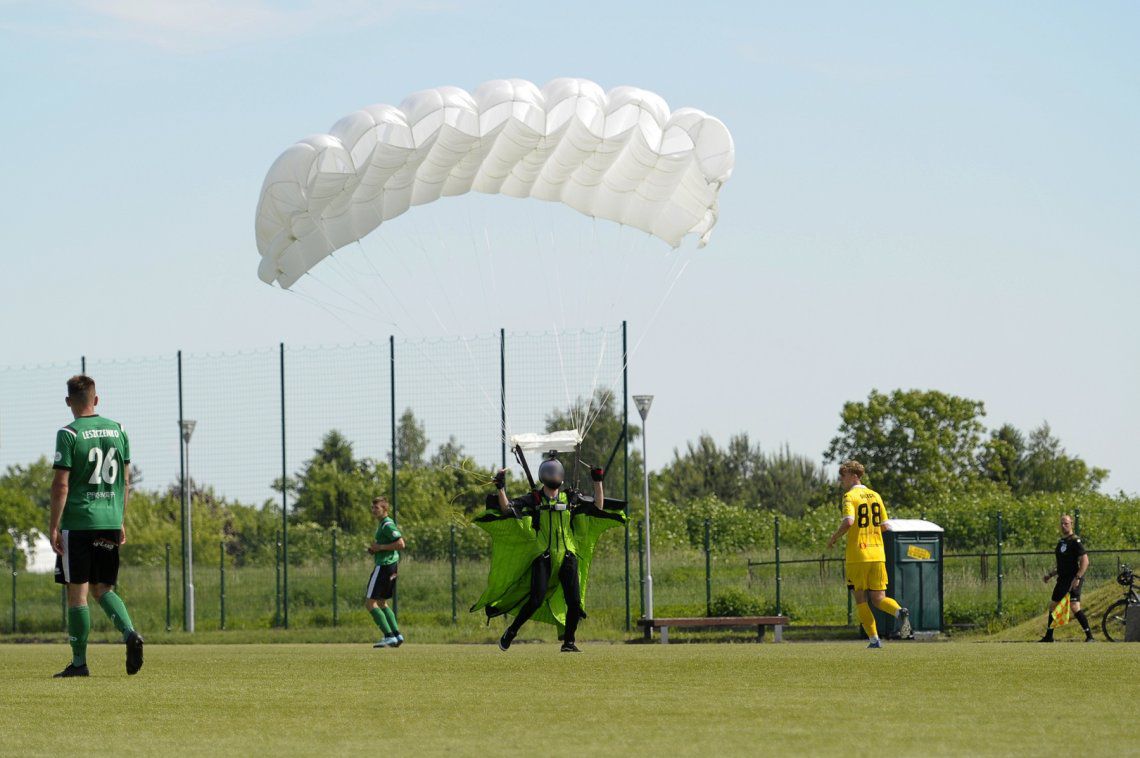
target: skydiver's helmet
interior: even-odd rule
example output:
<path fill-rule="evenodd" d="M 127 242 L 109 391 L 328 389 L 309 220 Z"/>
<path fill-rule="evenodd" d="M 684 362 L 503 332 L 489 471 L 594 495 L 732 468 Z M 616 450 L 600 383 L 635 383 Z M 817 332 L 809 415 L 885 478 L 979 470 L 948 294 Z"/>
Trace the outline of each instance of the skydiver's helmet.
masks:
<path fill-rule="evenodd" d="M 565 472 L 563 464 L 557 458 L 554 458 L 543 461 L 538 468 L 538 479 L 544 485 L 552 489 L 557 489 L 561 487 L 565 478 Z"/>

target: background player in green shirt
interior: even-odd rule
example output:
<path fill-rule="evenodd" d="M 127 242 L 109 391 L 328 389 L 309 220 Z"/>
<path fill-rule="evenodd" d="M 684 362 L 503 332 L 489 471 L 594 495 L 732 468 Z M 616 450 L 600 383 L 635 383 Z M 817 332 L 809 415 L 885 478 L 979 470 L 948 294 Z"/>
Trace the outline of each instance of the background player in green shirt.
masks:
<path fill-rule="evenodd" d="M 388 602 L 393 596 L 398 572 L 399 550 L 405 549 L 405 542 L 393 519 L 389 515 L 389 504 L 386 498 L 377 497 L 372 500 L 371 512 L 379 521 L 373 543 L 369 545 L 368 552 L 373 554 L 375 565 L 367 585 L 365 605 L 376 624 L 385 636 L 373 647 L 397 647 L 403 643 L 404 637 L 399 631 L 395 614 Z"/>
<path fill-rule="evenodd" d="M 143 664 L 143 639 L 135 630 L 124 603 L 114 591 L 119 567 L 119 548 L 126 540 L 123 519 L 129 492 L 130 447 L 127 436 L 119 423 L 96 414 L 97 398 L 94 381 L 83 374 L 68 379 L 66 402 L 75 419 L 57 432 L 51 495 L 50 540 L 57 555 L 55 581 L 67 586 L 69 638 L 73 656 L 72 662 L 54 677 L 89 676 L 85 653 L 91 624 L 87 601 L 89 584 L 91 592 L 122 635 L 127 648 L 126 669 L 128 675 L 136 674 Z"/>

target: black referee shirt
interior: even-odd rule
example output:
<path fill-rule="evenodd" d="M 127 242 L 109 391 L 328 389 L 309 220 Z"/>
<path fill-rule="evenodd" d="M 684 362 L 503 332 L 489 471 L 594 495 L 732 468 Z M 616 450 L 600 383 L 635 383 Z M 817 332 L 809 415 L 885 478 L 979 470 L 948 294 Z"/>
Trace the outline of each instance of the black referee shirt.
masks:
<path fill-rule="evenodd" d="M 1059 540 L 1055 549 L 1056 564 L 1058 575 L 1058 580 L 1065 579 L 1072 579 L 1078 572 L 1080 557 L 1086 554 L 1086 550 L 1079 537 L 1074 535 L 1067 537 L 1063 537 Z"/>

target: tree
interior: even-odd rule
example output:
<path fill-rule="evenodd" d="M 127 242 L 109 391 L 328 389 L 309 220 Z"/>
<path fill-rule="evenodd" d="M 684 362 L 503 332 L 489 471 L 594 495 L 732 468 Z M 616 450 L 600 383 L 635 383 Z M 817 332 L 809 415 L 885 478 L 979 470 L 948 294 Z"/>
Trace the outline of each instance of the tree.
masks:
<path fill-rule="evenodd" d="M 316 523 L 324 527 L 336 526 L 350 532 L 368 529 L 371 518 L 368 507 L 373 496 L 387 490 L 380 481 L 381 474 L 390 482 L 387 465 L 381 468 L 368 459 L 357 460 L 354 456 L 351 443 L 335 429 L 326 434 L 310 459 L 305 462 L 297 479 L 290 484 L 296 496 L 292 508 L 294 521 Z"/>
<path fill-rule="evenodd" d="M 425 464 L 424 457 L 429 443 L 424 426 L 416 420 L 414 413 L 410 408 L 405 410 L 398 421 L 396 433 L 396 456 L 398 468 L 422 468 Z"/>
<path fill-rule="evenodd" d="M 1079 457 L 1067 455 L 1058 438 L 1053 436 L 1047 422 L 1031 432 L 1024 453 L 1020 468 L 1020 477 L 1014 490 L 1014 495 L 1061 492 L 1084 493 L 1095 492 L 1107 477 L 1109 472 L 1105 468 L 1091 467 Z"/>
<path fill-rule="evenodd" d="M 786 445 L 773 454 L 764 453 L 759 445 L 751 442 L 746 432 L 731 437 L 726 448 L 721 449 L 709 434 L 701 434 L 696 443 L 688 443 L 684 454 L 675 448 L 674 460 L 657 475 L 662 495 L 679 506 L 711 496 L 722 502 L 733 506 L 771 510 L 790 515 L 797 515 L 826 501 L 828 497 L 828 483 L 824 472 L 816 463 L 805 457 L 792 453 Z"/>
<path fill-rule="evenodd" d="M 914 505 L 935 489 L 952 482 L 957 486 L 970 484 L 980 479 L 984 407 L 982 402 L 930 390 L 895 390 L 888 396 L 873 389 L 866 402 L 845 402 L 841 415 L 842 422 L 824 455 L 825 462 L 835 463 L 852 458 L 860 461 L 867 468 L 869 481 L 883 496 L 889 506 Z"/>

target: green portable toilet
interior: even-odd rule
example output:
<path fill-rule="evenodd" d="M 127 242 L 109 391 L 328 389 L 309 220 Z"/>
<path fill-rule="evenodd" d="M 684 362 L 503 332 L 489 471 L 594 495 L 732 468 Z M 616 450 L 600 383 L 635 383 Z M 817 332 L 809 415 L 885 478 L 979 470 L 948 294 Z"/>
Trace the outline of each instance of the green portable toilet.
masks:
<path fill-rule="evenodd" d="M 900 605 L 909 609 L 911 625 L 916 633 L 940 632 L 943 627 L 943 545 L 944 529 L 930 521 L 915 519 L 890 519 L 891 530 L 883 532 L 888 580 L 887 595 L 895 599 Z M 875 608 L 876 622 L 881 633 L 889 636 L 896 620 Z"/>

